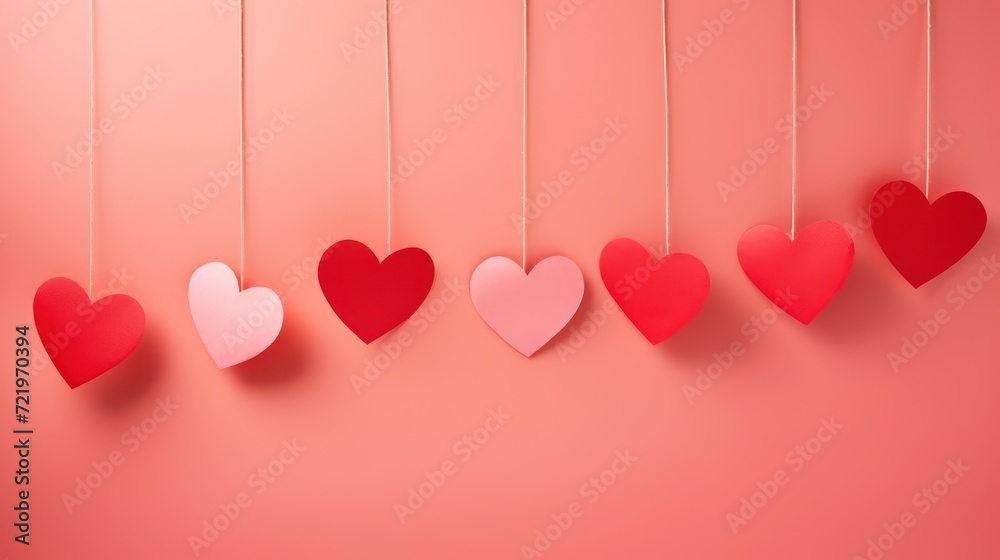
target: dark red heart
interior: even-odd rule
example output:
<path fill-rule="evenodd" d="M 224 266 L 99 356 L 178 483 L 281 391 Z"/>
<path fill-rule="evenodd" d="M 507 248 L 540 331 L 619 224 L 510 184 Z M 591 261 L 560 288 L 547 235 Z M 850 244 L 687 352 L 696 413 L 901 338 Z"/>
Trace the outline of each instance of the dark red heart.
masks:
<path fill-rule="evenodd" d="M 820 221 L 803 228 L 792 241 L 787 234 L 773 226 L 763 225 L 752 227 L 743 234 L 738 245 L 738 259 L 745 273 L 763 294 L 788 314 L 807 325 L 827 306 L 846 281 L 854 261 L 855 247 L 852 237 L 842 225 L 832 221 Z"/>
<path fill-rule="evenodd" d="M 120 363 L 136 349 L 144 335 L 145 315 L 140 303 L 127 295 L 117 294 L 101 298 L 92 304 L 84 289 L 75 282 L 66 278 L 53 278 L 43 283 L 36 292 L 33 303 L 33 314 L 40 338 L 53 364 L 71 388 L 75 388 L 101 375 Z"/>
<path fill-rule="evenodd" d="M 321 289 L 333 310 L 349 329 L 365 342 L 370 343 L 404 322 L 417 310 L 431 289 L 434 277 L 434 265 L 430 256 L 420 248 L 405 248 L 392 253 L 382 263 L 365 244 L 352 240 L 342 240 L 326 249 L 318 268 L 318 277 Z"/>
<path fill-rule="evenodd" d="M 982 236 L 986 228 L 987 216 L 984 206 L 973 194 L 959 191 L 946 194 L 931 204 L 919 188 L 907 181 L 895 181 L 882 186 L 874 196 L 870 208 L 872 229 L 879 244 L 891 263 L 912 286 L 918 287 L 942 273 L 955 264 L 973 248 Z"/>
<path fill-rule="evenodd" d="M 669 254 L 658 260 L 654 259 L 641 244 L 631 239 L 620 238 L 607 243 L 601 254 L 600 261 L 601 275 L 606 287 L 623 312 L 642 334 L 654 345 L 674 335 L 697 315 L 707 299 L 710 287 L 709 274 L 703 262 L 691 255 L 682 253 Z"/>

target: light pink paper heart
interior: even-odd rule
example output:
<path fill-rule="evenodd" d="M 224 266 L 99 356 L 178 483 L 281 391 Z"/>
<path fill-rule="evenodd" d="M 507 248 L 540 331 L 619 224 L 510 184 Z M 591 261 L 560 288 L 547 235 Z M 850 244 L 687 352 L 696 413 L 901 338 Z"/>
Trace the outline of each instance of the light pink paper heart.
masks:
<path fill-rule="evenodd" d="M 281 330 L 283 319 L 283 305 L 274 290 L 262 287 L 255 287 L 240 291 L 236 275 L 226 264 L 214 262 L 199 267 L 192 276 L 189 285 L 189 303 L 194 323 L 203 342 L 212 358 L 219 368 L 226 368 L 246 361 L 258 355 L 273 343 Z"/>
<path fill-rule="evenodd" d="M 527 274 L 513 261 L 504 257 L 491 257 L 477 267 L 470 280 L 470 292 L 475 308 L 483 319 L 497 334 L 518 351 L 529 357 L 555 336 L 572 318 L 580 306 L 584 291 L 583 275 L 577 265 L 566 257 L 554 256 L 542 260 Z"/>

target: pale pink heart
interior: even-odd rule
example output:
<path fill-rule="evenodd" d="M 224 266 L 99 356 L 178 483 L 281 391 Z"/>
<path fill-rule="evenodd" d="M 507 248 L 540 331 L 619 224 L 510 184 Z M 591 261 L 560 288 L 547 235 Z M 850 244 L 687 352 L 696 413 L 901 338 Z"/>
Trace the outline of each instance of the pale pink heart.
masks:
<path fill-rule="evenodd" d="M 283 319 L 283 307 L 280 299 L 273 290 L 262 287 L 255 287 L 240 291 L 236 275 L 227 265 L 213 261 L 198 268 L 192 276 L 189 285 L 189 303 L 194 322 L 200 336 L 211 357 L 219 368 L 226 368 L 246 361 L 258 355 L 272 344 L 281 330 Z"/>
<path fill-rule="evenodd" d="M 497 334 L 518 351 L 529 357 L 548 342 L 566 326 L 580 306 L 584 291 L 583 276 L 578 266 L 567 257 L 553 256 L 540 261 L 527 275 L 514 261 L 504 257 L 491 257 L 477 267 L 470 280 L 470 292 L 475 308 L 483 319 Z"/>

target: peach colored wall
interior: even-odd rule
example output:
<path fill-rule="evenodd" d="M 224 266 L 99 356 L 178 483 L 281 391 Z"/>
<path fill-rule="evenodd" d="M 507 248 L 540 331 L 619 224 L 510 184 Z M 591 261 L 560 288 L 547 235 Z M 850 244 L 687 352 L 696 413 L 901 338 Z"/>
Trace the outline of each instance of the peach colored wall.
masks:
<path fill-rule="evenodd" d="M 247 165 L 247 284 L 274 287 L 285 299 L 286 324 L 274 347 L 240 368 L 218 371 L 201 344 L 186 306 L 187 281 L 196 267 L 214 259 L 238 267 L 238 192 L 232 180 L 187 221 L 179 209 L 238 156 L 238 19 L 225 0 L 97 1 L 97 112 L 113 128 L 97 146 L 94 288 L 121 286 L 145 306 L 149 331 L 135 355 L 106 376 L 71 392 L 39 352 L 32 384 L 32 546 L 13 543 L 13 436 L 0 451 L 1 558 L 193 558 L 190 540 L 234 501 L 240 515 L 201 552 L 202 558 L 521 559 L 555 518 L 569 525 L 540 556 L 546 559 L 848 559 L 866 556 L 870 538 L 891 546 L 884 559 L 996 559 L 1000 413 L 996 343 L 1000 280 L 979 280 L 1000 249 L 995 222 L 968 256 L 941 277 L 915 291 L 892 268 L 861 224 L 856 265 L 843 291 L 809 328 L 780 315 L 741 273 L 734 249 L 740 233 L 758 222 L 788 226 L 790 147 L 778 123 L 789 112 L 789 3 L 775 0 L 675 0 L 670 6 L 669 52 L 682 53 L 726 9 L 729 22 L 683 69 L 671 62 L 671 247 L 703 258 L 712 275 L 712 293 L 701 315 L 674 338 L 654 348 L 613 308 L 596 266 L 604 243 L 625 235 L 655 247 L 663 242 L 663 129 L 660 3 L 654 0 L 538 0 L 530 6 L 529 197 L 534 203 L 563 170 L 573 180 L 528 226 L 529 264 L 554 253 L 572 257 L 585 273 L 587 295 L 571 326 L 530 361 L 511 349 L 477 318 L 466 289 L 473 267 L 495 253 L 519 259 L 521 68 L 521 4 L 515 1 L 401 0 L 392 22 L 393 145 L 401 156 L 429 137 L 444 138 L 394 193 L 394 247 L 423 246 L 437 261 L 437 282 L 420 317 L 366 348 L 327 307 L 312 270 L 315 252 L 344 237 L 360 239 L 385 256 L 384 64 L 377 1 L 246 2 L 246 131 L 265 140 Z M 87 282 L 87 163 L 57 178 L 52 166 L 86 136 L 89 109 L 88 3 L 83 0 L 13 0 L 0 4 L 3 125 L 0 131 L 0 327 L 0 351 L 13 362 L 14 326 L 29 322 L 33 290 L 56 274 Z M 831 219 L 856 226 L 873 190 L 892 179 L 924 180 L 909 162 L 924 149 L 924 21 L 922 9 L 884 38 L 878 23 L 916 0 L 800 1 L 800 101 L 815 87 L 833 93 L 800 129 L 800 220 Z M 1000 122 L 996 1 L 936 3 L 934 127 L 947 132 L 932 172 L 932 195 L 963 188 L 977 194 L 994 217 L 1000 215 L 995 153 Z M 725 201 L 716 186 L 769 138 L 781 148 Z M 896 372 L 886 357 L 940 312 L 949 320 Z M 426 480 L 425 472 L 445 483 L 401 524 L 396 509 Z M 593 162 L 573 154 L 602 133 L 609 118 L 627 126 Z M 776 492 L 734 533 L 730 523 L 761 486 Z M 24 44 L 9 43 L 28 17 L 48 21 Z M 342 50 L 366 24 L 376 36 L 349 57 Z M 142 84 L 148 70 L 158 71 L 133 107 L 120 97 Z M 708 368 L 721 375 L 694 397 L 688 390 Z M 482 98 L 466 118 L 453 110 L 478 90 Z M 904 517 L 911 524 L 899 539 L 885 532 Z M 87 478 L 98 487 L 70 509 L 65 495 L 87 495 Z M 561 5 L 575 9 L 561 21 L 546 18 Z M 33 16 L 51 3 L 60 7 L 52 17 Z M 354 390 L 369 363 L 370 385 Z M 0 393 L 13 401 L 13 375 Z M 959 479 L 948 462 L 970 467 Z M 957 287 L 979 289 L 969 301 Z"/>

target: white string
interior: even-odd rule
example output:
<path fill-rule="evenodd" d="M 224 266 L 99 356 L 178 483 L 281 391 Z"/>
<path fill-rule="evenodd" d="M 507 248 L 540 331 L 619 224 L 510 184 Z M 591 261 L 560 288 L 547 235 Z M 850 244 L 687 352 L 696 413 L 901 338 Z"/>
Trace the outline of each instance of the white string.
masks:
<path fill-rule="evenodd" d="M 526 271 L 526 215 L 527 193 L 526 139 L 527 113 L 527 49 L 528 41 L 527 36 L 528 0 L 524 0 L 522 19 L 523 23 L 522 36 L 523 40 L 522 49 L 522 131 L 522 148 L 521 152 L 522 166 L 522 195 L 521 200 L 522 204 L 521 229 L 522 259 L 522 269 Z"/>
<path fill-rule="evenodd" d="M 239 186 L 240 198 L 239 202 L 240 210 L 240 290 L 244 290 L 245 246 L 245 187 L 244 170 L 245 162 L 243 145 L 244 137 L 245 104 L 244 99 L 244 76 L 245 72 L 244 59 L 244 1 L 240 1 L 239 28 L 240 55 L 239 60 L 240 65 L 239 120 Z"/>
<path fill-rule="evenodd" d="M 931 43 L 932 38 L 931 29 L 931 0 L 927 0 L 927 64 L 926 75 L 927 81 L 926 104 L 926 136 L 925 140 L 926 144 L 925 151 L 925 195 L 929 200 L 930 194 L 930 170 L 931 164 L 930 160 L 931 144 L 931 63 L 932 52 Z"/>
<path fill-rule="evenodd" d="M 794 240 L 796 225 L 796 191 L 797 171 L 796 167 L 797 135 L 797 59 L 798 45 L 797 0 L 792 0 L 792 96 L 791 100 L 792 110 L 791 160 L 791 220 L 790 237 Z"/>
<path fill-rule="evenodd" d="M 385 0 L 385 5 L 385 70 L 386 78 L 385 82 L 386 86 L 386 124 L 387 146 L 387 246 L 388 254 L 391 254 L 392 216 L 392 147 L 390 100 L 390 84 L 389 47 L 389 0 Z"/>
<path fill-rule="evenodd" d="M 665 254 L 669 254 L 670 250 L 669 248 L 670 228 L 669 221 L 670 217 L 669 210 L 670 206 L 669 183 L 669 113 L 667 43 L 667 22 L 666 18 L 667 12 L 666 0 L 662 0 L 662 7 L 663 66 L 664 117 L 664 133 L 665 143 L 664 166 L 665 173 L 664 178 L 665 202 L 664 208 L 665 222 Z"/>
<path fill-rule="evenodd" d="M 95 63 L 94 11 L 94 0 L 90 0 L 90 7 L 90 136 L 89 205 L 88 213 L 89 217 L 88 254 L 88 298 L 92 299 L 93 295 L 94 227 L 94 166 L 95 160 L 94 153 L 96 148 L 94 138 L 94 130 L 96 108 Z"/>

